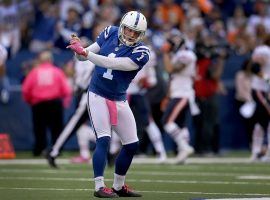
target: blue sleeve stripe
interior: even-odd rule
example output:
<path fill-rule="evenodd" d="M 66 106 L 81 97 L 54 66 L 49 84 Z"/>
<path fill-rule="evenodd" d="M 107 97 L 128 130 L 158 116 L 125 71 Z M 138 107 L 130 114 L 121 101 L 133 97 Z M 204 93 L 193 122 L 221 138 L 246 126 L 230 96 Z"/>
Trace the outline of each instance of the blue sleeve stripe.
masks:
<path fill-rule="evenodd" d="M 144 53 L 148 55 L 150 58 L 150 52 L 145 50 L 138 50 L 131 52 L 134 53 Z"/>
<path fill-rule="evenodd" d="M 109 35 L 111 27 L 112 26 L 109 26 L 105 28 L 104 35 L 105 39 L 107 39 Z"/>
<path fill-rule="evenodd" d="M 149 53 L 150 55 L 150 51 L 148 47 L 144 46 L 139 46 L 141 47 L 137 47 L 131 52 L 133 53 L 142 52 Z"/>

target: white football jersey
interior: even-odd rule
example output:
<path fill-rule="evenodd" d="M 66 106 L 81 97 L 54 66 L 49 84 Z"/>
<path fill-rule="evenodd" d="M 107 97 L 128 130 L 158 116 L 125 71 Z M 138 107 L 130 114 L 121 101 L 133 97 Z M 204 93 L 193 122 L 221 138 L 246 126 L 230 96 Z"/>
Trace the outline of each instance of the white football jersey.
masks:
<path fill-rule="evenodd" d="M 171 75 L 170 90 L 170 97 L 173 98 L 186 97 L 190 98 L 194 94 L 193 87 L 193 77 L 195 76 L 196 70 L 196 64 L 197 58 L 194 52 L 190 50 L 179 50 L 172 58 L 172 63 L 173 65 L 177 65 L 177 63 L 181 63 L 186 65 L 185 68 L 180 71 L 181 72 L 174 73 Z"/>
<path fill-rule="evenodd" d="M 0 66 L 1 66 L 6 62 L 7 56 L 7 52 L 6 48 L 2 45 L 0 43 Z"/>
<path fill-rule="evenodd" d="M 255 60 L 255 63 L 258 57 L 262 58 L 267 61 L 266 62 L 262 67 L 263 76 L 269 78 L 270 76 L 270 47 L 269 47 L 265 45 L 261 45 L 257 47 L 256 47 L 253 52 L 252 55 L 253 60 Z M 264 79 L 254 75 L 252 78 L 251 86 L 253 90 L 254 89 L 266 92 L 270 91 L 270 89 L 269 85 Z"/>

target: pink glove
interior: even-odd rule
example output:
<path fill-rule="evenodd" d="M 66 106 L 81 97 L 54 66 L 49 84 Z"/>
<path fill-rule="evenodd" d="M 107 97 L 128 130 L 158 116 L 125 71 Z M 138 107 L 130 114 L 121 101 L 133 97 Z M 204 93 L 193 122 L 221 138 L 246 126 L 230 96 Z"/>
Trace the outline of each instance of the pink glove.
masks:
<path fill-rule="evenodd" d="M 87 57 L 87 53 L 83 47 L 82 46 L 79 40 L 76 39 L 72 40 L 71 39 L 70 45 L 66 47 L 69 48 L 79 55 L 81 55 Z"/>

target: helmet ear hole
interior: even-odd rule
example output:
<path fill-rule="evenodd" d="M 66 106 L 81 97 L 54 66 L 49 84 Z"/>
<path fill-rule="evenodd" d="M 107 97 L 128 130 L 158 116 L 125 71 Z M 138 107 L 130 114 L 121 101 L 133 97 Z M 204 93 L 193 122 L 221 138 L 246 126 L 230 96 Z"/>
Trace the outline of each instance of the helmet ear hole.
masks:
<path fill-rule="evenodd" d="M 130 11 L 123 16 L 120 23 L 118 34 L 119 40 L 124 44 L 128 46 L 134 46 L 136 45 L 142 40 L 147 28 L 147 22 L 145 17 L 142 13 L 135 11 Z M 127 39 L 127 37 L 124 32 L 124 27 L 126 27 L 132 30 L 140 33 L 138 37 L 133 41 L 132 42 Z"/>

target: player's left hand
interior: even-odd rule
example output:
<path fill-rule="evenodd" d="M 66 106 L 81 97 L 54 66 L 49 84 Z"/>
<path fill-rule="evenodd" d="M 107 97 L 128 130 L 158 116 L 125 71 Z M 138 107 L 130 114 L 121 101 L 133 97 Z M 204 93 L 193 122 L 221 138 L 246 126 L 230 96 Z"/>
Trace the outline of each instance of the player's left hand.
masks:
<path fill-rule="evenodd" d="M 161 47 L 161 52 L 164 53 L 169 53 L 170 52 L 172 47 L 170 43 L 169 42 L 165 42 Z"/>

